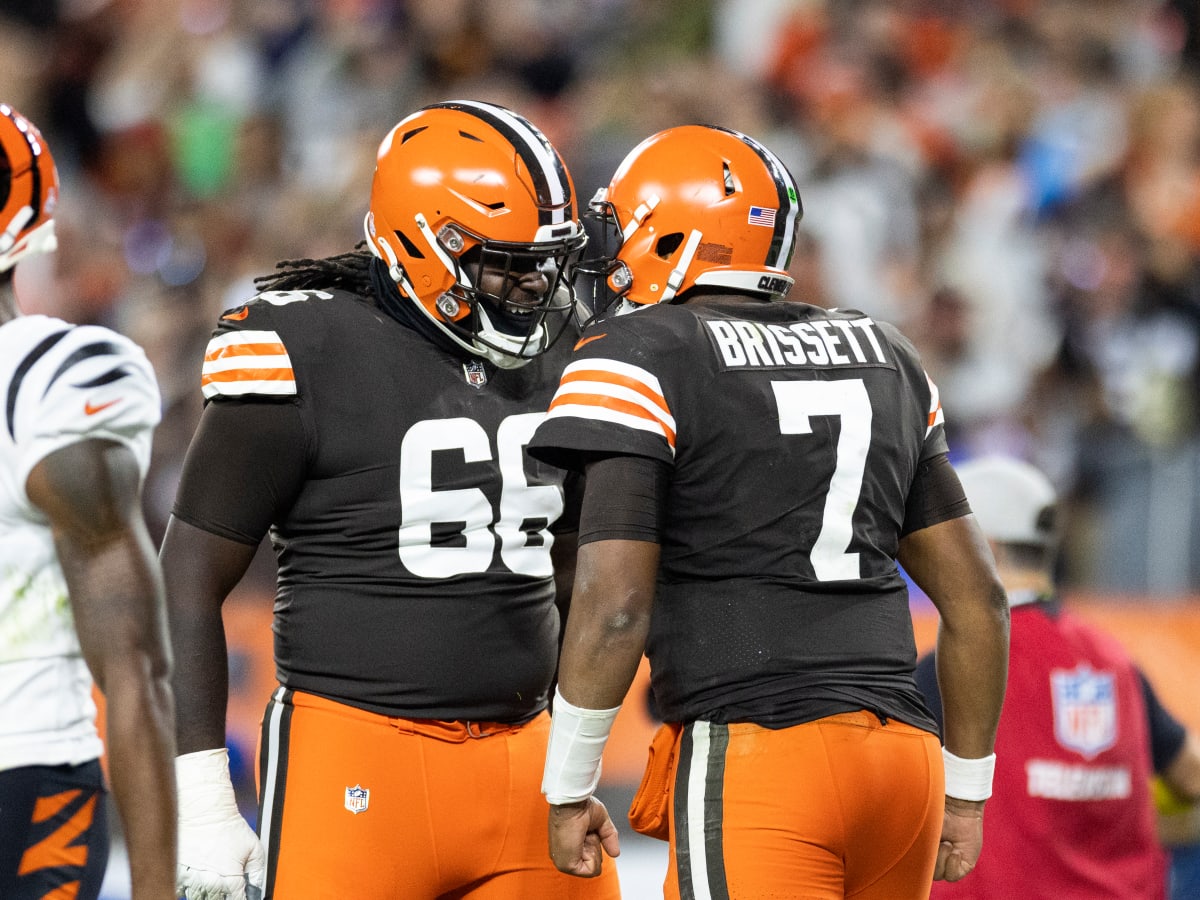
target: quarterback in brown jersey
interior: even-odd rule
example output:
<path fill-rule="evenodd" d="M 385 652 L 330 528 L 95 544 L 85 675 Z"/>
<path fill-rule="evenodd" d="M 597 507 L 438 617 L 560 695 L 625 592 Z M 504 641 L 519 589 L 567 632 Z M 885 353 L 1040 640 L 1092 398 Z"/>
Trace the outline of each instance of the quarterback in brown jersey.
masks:
<path fill-rule="evenodd" d="M 612 821 L 594 798 L 601 750 L 644 649 L 650 659 L 652 691 L 665 721 L 630 816 L 635 828 L 670 840 L 666 897 L 926 898 L 932 878 L 962 878 L 980 853 L 982 807 L 990 787 L 993 741 L 1006 678 L 1007 608 L 990 557 L 949 462 L 939 399 L 911 344 L 895 328 L 863 314 L 780 300 L 793 283 L 787 272 L 801 205 L 791 176 L 773 153 L 749 136 L 712 126 L 682 126 L 659 133 L 632 150 L 592 206 L 622 239 L 616 255 L 600 256 L 597 272 L 616 294 L 616 308 L 584 333 L 529 451 L 541 460 L 587 472 L 575 587 L 567 623 L 543 790 L 551 804 L 549 848 L 560 869 L 585 876 L 618 843 Z M 906 587 L 897 560 L 934 601 L 943 619 L 939 653 L 947 722 L 945 754 L 913 677 L 915 648 Z"/>
<path fill-rule="evenodd" d="M 180 885 L 188 897 L 358 898 L 614 898 L 619 887 L 611 864 L 596 880 L 580 881 L 556 871 L 545 850 L 545 803 L 537 792 L 549 733 L 548 699 L 560 635 L 554 567 L 570 575 L 575 547 L 566 472 L 528 457 L 524 448 L 544 415 L 571 344 L 556 338 L 575 325 L 569 271 L 585 241 L 568 172 L 555 149 L 527 119 L 497 105 L 464 101 L 429 105 L 397 124 L 381 143 L 365 226 L 367 247 L 323 260 L 294 260 L 258 283 L 260 294 L 221 317 L 203 363 L 204 412 L 188 454 L 162 554 L 178 663 L 175 684 L 179 695 Z M 224 741 L 227 676 L 220 607 L 269 531 L 279 564 L 273 628 L 279 686 L 266 706 L 260 744 L 258 835 L 251 832 L 234 805 Z"/>

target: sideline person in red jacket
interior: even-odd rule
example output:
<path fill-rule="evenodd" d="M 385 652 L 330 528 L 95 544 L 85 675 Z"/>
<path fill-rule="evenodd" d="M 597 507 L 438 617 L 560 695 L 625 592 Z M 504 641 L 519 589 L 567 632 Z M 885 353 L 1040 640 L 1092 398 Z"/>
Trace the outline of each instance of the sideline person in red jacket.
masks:
<path fill-rule="evenodd" d="M 1056 492 L 1046 477 L 1034 467 L 1012 458 L 988 457 L 955 466 L 973 511 L 989 540 L 1011 607 L 1009 682 L 996 740 L 996 767 L 986 829 L 987 848 L 972 873 L 957 884 L 934 883 L 931 897 L 980 900 L 1020 898 L 1162 900 L 1166 889 L 1166 857 L 1159 842 L 1150 784 L 1155 773 L 1182 799 L 1200 798 L 1200 743 L 1160 705 L 1150 685 L 1117 639 L 1061 609 L 1052 574 L 1056 550 Z M 932 652 L 917 663 L 916 680 L 936 716 L 942 715 Z"/>

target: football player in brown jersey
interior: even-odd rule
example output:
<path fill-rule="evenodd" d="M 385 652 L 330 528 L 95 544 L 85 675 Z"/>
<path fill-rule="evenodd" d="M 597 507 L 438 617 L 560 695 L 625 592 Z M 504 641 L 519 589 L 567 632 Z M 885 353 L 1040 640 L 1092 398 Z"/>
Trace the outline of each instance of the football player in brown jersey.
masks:
<path fill-rule="evenodd" d="M 939 397 L 910 343 L 893 327 L 856 311 L 779 301 L 793 283 L 787 271 L 801 205 L 791 176 L 774 154 L 750 137 L 713 126 L 682 126 L 656 134 L 634 149 L 593 203 L 622 243 L 597 269 L 617 296 L 615 311 L 586 330 L 529 450 L 535 457 L 587 473 L 577 573 L 565 638 L 543 789 L 550 803 L 550 852 L 561 870 L 585 876 L 618 844 L 613 824 L 594 796 L 604 741 L 644 650 L 650 658 L 652 692 L 665 722 L 630 816 L 635 828 L 671 841 L 665 896 L 923 899 L 933 878 L 960 879 L 980 853 L 983 802 L 990 789 L 993 742 L 1005 686 L 1009 614 L 994 565 L 949 462 Z M 947 723 L 945 752 L 913 678 L 915 647 L 906 585 L 897 560 L 934 601 L 942 616 L 939 658 Z"/>
<path fill-rule="evenodd" d="M 380 146 L 365 228 L 367 246 L 329 259 L 293 261 L 259 283 L 260 294 L 222 316 L 203 361 L 202 388 L 207 402 L 188 456 L 162 551 L 178 664 L 181 817 L 180 886 L 192 900 L 219 892 L 286 898 L 614 898 L 619 890 L 613 865 L 586 883 L 557 872 L 545 850 L 545 803 L 537 792 L 549 731 L 548 700 L 560 633 L 555 568 L 569 578 L 575 550 L 567 473 L 528 457 L 524 447 L 544 415 L 572 341 L 556 339 L 575 325 L 569 269 L 586 241 L 567 168 L 544 134 L 517 113 L 491 104 L 461 100 L 427 106 L 393 127 Z M 269 531 L 279 563 L 274 625 L 278 688 L 267 705 L 260 739 L 258 836 L 237 813 L 225 749 L 226 657 L 220 607 Z"/>

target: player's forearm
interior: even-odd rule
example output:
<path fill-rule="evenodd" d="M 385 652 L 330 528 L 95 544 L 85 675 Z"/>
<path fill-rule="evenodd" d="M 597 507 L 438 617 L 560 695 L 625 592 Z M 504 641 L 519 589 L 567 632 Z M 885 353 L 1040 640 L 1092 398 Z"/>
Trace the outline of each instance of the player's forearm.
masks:
<path fill-rule="evenodd" d="M 573 598 L 564 638 L 559 674 L 559 688 L 564 697 L 577 706 L 592 709 L 612 708 L 621 703 L 637 671 L 646 644 L 655 589 L 659 549 L 657 544 L 639 541 L 613 540 L 584 544 L 579 553 Z"/>
<path fill-rule="evenodd" d="M 592 623 L 568 631 L 560 663 L 559 691 L 576 706 L 592 709 L 612 708 L 621 704 L 635 676 L 644 650 L 649 623 L 647 615 L 644 620 L 615 630 L 599 623 Z"/>
<path fill-rule="evenodd" d="M 177 753 L 182 754 L 225 746 L 225 716 L 228 698 L 228 672 L 227 649 L 222 620 L 218 609 L 215 613 L 174 617 L 171 621 L 171 636 L 175 662 L 172 686 L 177 710 L 176 731 Z"/>
<path fill-rule="evenodd" d="M 944 620 L 939 630 L 937 650 L 938 679 L 942 694 L 944 717 L 944 742 L 947 749 L 959 757 L 972 759 L 989 755 L 992 751 L 1006 686 L 1008 653 L 1008 609 L 994 604 L 977 607 L 977 615 L 957 618 L 952 624 Z"/>
<path fill-rule="evenodd" d="M 1009 611 L 1007 598 L 985 538 L 973 516 L 962 516 L 909 533 L 901 540 L 899 561 L 937 607 L 941 619 L 937 648 L 937 673 L 943 700 L 945 749 L 967 760 L 991 755 L 1006 685 L 1009 638 Z"/>
<path fill-rule="evenodd" d="M 179 754 L 225 747 L 225 720 L 228 695 L 228 653 L 221 610 L 228 593 L 246 571 L 255 548 L 220 538 L 172 518 L 167 529 L 160 555 L 166 590 L 168 617 L 174 664 L 173 687 L 177 713 L 176 740 Z"/>
<path fill-rule="evenodd" d="M 171 662 L 165 634 L 162 598 L 163 589 L 148 537 L 139 521 L 94 534 L 65 531 L 58 536 L 58 551 L 67 582 L 80 643 L 94 678 L 106 701 L 106 747 L 110 779 L 130 858 L 133 892 L 135 900 L 166 900 L 173 899 L 177 837 L 177 810 L 174 776 L 174 707 L 169 681 Z"/>
<path fill-rule="evenodd" d="M 175 897 L 175 863 L 177 848 L 177 812 L 174 765 L 173 700 L 165 668 L 143 656 L 126 660 L 119 671 L 109 670 L 107 700 L 107 744 L 110 780 L 121 820 L 130 862 L 132 895 L 137 900 L 168 900 Z"/>

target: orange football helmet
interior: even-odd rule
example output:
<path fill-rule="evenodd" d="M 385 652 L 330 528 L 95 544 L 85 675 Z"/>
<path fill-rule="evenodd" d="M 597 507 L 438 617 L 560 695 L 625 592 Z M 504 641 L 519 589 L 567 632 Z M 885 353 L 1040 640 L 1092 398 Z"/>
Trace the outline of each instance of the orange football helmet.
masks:
<path fill-rule="evenodd" d="M 54 251 L 57 246 L 52 216 L 58 200 L 59 184 L 57 170 L 48 146 L 38 129 L 28 120 L 7 104 L 0 103 L 0 230 L 0 273 L 9 270 L 24 256 L 34 253 Z"/>
<path fill-rule="evenodd" d="M 787 273 L 796 241 L 796 225 L 803 211 L 794 180 L 782 162 L 759 142 L 734 130 L 713 126 L 689 125 L 662 130 L 635 147 L 621 163 L 607 188 L 600 189 L 589 206 L 621 244 L 615 254 L 589 261 L 581 270 L 604 278 L 621 303 L 618 311 L 674 300 L 691 288 L 706 286 L 783 297 L 794 283 Z"/>
<path fill-rule="evenodd" d="M 519 367 L 551 346 L 576 311 L 570 270 L 588 238 L 578 217 L 573 183 L 563 160 L 544 135 L 526 119 L 506 108 L 482 102 L 458 101 L 429 105 L 398 123 L 380 144 L 365 228 L 371 251 L 385 262 L 402 295 L 416 303 L 422 313 L 461 347 L 504 368 Z M 533 300 L 511 301 L 514 280 L 536 269 L 545 276 L 546 288 Z M 480 282 L 485 269 L 504 272 L 504 295 L 484 291 Z"/>

